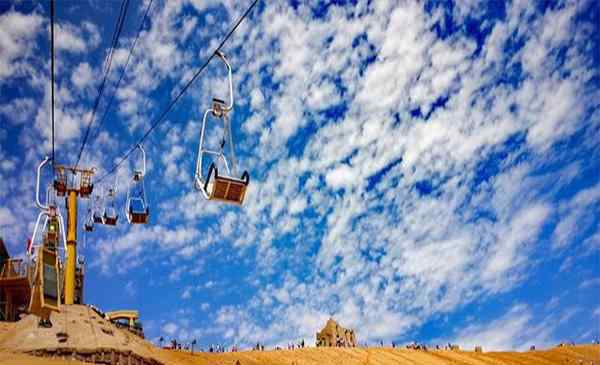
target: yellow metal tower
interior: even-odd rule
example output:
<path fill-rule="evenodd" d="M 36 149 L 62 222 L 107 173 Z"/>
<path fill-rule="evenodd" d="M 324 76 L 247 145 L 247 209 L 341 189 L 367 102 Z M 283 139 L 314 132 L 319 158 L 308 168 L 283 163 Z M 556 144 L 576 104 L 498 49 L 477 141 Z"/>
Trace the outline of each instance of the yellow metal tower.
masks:
<path fill-rule="evenodd" d="M 90 180 L 96 169 L 84 169 L 57 165 L 55 168 L 55 175 L 56 179 L 54 185 L 58 196 L 66 196 L 68 212 L 67 213 L 67 247 L 65 273 L 64 292 L 64 301 L 67 305 L 75 303 L 76 277 L 77 251 L 77 213 L 78 197 L 89 198 L 93 189 L 93 185 Z M 68 180 L 66 175 L 68 171 L 71 175 Z"/>

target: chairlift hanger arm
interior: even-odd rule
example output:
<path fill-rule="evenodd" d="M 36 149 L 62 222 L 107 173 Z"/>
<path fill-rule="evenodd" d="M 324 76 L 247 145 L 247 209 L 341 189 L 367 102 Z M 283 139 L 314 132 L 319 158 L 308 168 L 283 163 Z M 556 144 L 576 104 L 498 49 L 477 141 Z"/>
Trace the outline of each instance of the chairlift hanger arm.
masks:
<path fill-rule="evenodd" d="M 40 196 L 40 188 L 41 172 L 42 168 L 52 159 L 50 157 L 46 156 L 44 160 L 42 161 L 38 167 L 37 171 L 36 186 L 36 206 L 40 209 L 44 210 L 48 210 L 49 208 L 48 206 L 41 203 Z"/>
<path fill-rule="evenodd" d="M 47 211 L 43 211 L 38 214 L 38 217 L 35 224 L 33 234 L 31 238 L 31 244 L 27 253 L 30 257 L 33 252 L 33 248 L 35 241 L 35 237 L 36 237 L 39 226 L 40 223 L 43 217 L 48 217 L 48 215 Z"/>
<path fill-rule="evenodd" d="M 233 97 L 233 88 L 232 73 L 232 69 L 230 64 L 222 51 L 218 50 L 217 52 L 216 50 L 216 55 L 224 62 L 228 70 L 229 93 L 229 105 L 224 108 L 224 110 L 228 112 L 232 110 L 234 104 Z"/>
<path fill-rule="evenodd" d="M 141 174 L 143 178 L 145 176 L 146 166 L 146 154 L 142 144 L 139 144 L 137 145 L 140 150 L 142 154 L 142 167 Z"/>

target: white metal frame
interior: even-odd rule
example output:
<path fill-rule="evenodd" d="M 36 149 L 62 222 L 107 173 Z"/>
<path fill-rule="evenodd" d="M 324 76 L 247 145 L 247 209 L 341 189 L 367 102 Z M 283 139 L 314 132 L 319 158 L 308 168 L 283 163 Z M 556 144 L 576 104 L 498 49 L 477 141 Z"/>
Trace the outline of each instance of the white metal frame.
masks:
<path fill-rule="evenodd" d="M 46 228 L 50 218 L 57 217 L 59 228 L 62 234 L 63 248 L 65 253 L 67 248 L 66 232 L 63 218 L 55 203 L 50 201 L 50 196 L 47 189 L 46 204 L 42 204 L 40 198 L 40 185 L 42 168 L 50 161 L 50 158 L 46 156 L 44 160 L 40 164 L 37 169 L 36 186 L 36 205 L 41 211 L 38 215 L 34 228 L 33 234 L 31 238 L 31 244 L 26 254 L 30 257 L 34 254 L 34 248 L 39 248 L 41 244 L 35 244 L 35 240 L 37 235 L 38 230 L 43 218 L 42 232 Z M 60 246 L 56 247 L 57 251 L 60 249 Z"/>
<path fill-rule="evenodd" d="M 216 156 L 216 160 L 221 159 L 224 164 L 227 178 L 242 181 L 245 181 L 236 178 L 232 178 L 231 175 L 237 176 L 237 172 L 233 142 L 233 138 L 231 130 L 231 124 L 229 118 L 229 113 L 233 108 L 234 102 L 233 89 L 232 70 L 231 66 L 223 53 L 218 50 L 217 55 L 225 64 L 228 71 L 229 93 L 229 105 L 218 99 L 213 99 L 213 103 L 212 107 L 206 110 L 204 114 L 203 119 L 198 150 L 198 155 L 196 164 L 194 185 L 197 190 L 200 190 L 206 199 L 210 199 L 210 194 L 208 190 L 211 183 L 210 179 L 213 168 L 209 169 L 206 180 L 202 175 L 202 161 L 205 154 Z M 205 132 L 209 114 L 215 117 L 223 120 L 224 133 L 223 140 L 224 143 L 226 138 L 229 145 L 229 161 L 225 154 L 223 144 L 220 151 L 212 150 L 204 146 L 205 140 Z"/>
<path fill-rule="evenodd" d="M 141 170 L 134 170 L 134 175 L 129 183 L 128 188 L 126 201 L 125 208 L 125 215 L 129 223 L 132 224 L 132 220 L 130 214 L 130 207 L 132 201 L 141 201 L 142 203 L 143 209 L 146 213 L 148 207 L 146 198 L 144 180 L 146 168 L 146 156 L 145 151 L 142 145 L 138 143 L 137 148 L 141 151 L 142 157 L 142 166 Z M 142 196 L 134 197 L 131 196 L 131 192 L 133 188 L 136 184 L 141 184 L 141 188 Z"/>
<path fill-rule="evenodd" d="M 106 217 L 113 218 L 107 214 L 107 208 L 109 205 L 113 212 L 115 220 L 118 220 L 118 210 L 115 205 L 116 198 L 118 189 L 118 173 L 115 173 L 115 180 L 113 188 L 108 188 L 107 194 L 103 195 L 103 210 L 102 214 L 103 224 L 107 225 L 106 224 Z M 104 189 L 102 189 L 102 190 L 104 194 Z"/>

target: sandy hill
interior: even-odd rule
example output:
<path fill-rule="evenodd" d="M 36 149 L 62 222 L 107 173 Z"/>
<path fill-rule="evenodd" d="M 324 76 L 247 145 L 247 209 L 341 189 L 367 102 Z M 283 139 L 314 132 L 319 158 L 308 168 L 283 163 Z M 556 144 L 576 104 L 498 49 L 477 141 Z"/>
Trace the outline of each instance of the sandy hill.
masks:
<path fill-rule="evenodd" d="M 515 352 L 491 352 L 477 353 L 470 351 L 429 351 L 383 348 L 309 348 L 287 351 L 245 351 L 233 353 L 202 353 L 193 355 L 188 352 L 158 349 L 150 343 L 124 330 L 119 329 L 86 306 L 63 306 L 61 313 L 56 313 L 52 315 L 53 328 L 38 328 L 36 316 L 28 316 L 15 323 L 0 323 L 0 364 L 5 365 L 73 365 L 86 363 L 69 359 L 75 359 L 111 365 L 123 364 L 156 365 L 160 364 L 205 365 L 235 365 L 239 361 L 239 365 L 368 365 L 416 364 L 431 365 L 454 364 L 477 365 L 548 365 L 555 364 L 600 365 L 600 345 L 586 345 L 562 347 L 541 351 Z"/>
<path fill-rule="evenodd" d="M 159 350 L 154 354 L 155 358 L 166 364 L 197 365 L 235 365 L 237 360 L 242 365 L 346 365 L 413 365 L 417 364 L 430 365 L 548 365 L 556 364 L 591 365 L 600 365 L 600 345 L 580 345 L 543 351 L 527 352 L 496 352 L 484 353 L 441 351 L 437 352 L 423 352 L 415 350 L 377 348 L 365 349 L 310 348 L 291 351 L 273 351 L 257 352 L 253 351 L 233 353 L 215 354 L 191 354 L 175 351 Z M 84 365 L 84 362 L 41 358 L 5 351 L 0 353 L 0 364 L 7 365 Z"/>

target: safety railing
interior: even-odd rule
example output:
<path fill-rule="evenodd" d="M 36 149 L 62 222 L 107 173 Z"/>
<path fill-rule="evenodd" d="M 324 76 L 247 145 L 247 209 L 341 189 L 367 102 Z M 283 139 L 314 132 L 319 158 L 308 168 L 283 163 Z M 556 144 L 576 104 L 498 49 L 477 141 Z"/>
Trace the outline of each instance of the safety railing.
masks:
<path fill-rule="evenodd" d="M 27 278 L 31 280 L 31 278 L 33 275 L 33 266 L 26 261 L 22 259 L 7 259 L 0 262 L 0 280 L 7 279 L 14 279 Z"/>

